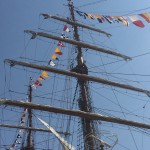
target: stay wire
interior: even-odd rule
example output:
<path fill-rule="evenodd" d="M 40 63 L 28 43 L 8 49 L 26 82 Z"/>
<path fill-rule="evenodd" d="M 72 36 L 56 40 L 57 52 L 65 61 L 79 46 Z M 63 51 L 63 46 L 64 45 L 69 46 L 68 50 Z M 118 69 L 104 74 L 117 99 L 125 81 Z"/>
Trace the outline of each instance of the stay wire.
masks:
<path fill-rule="evenodd" d="M 88 3 L 83 5 L 77 6 L 78 8 L 85 7 L 91 5 L 89 6 L 94 5 L 108 0 L 99 0 L 99 1 Z"/>

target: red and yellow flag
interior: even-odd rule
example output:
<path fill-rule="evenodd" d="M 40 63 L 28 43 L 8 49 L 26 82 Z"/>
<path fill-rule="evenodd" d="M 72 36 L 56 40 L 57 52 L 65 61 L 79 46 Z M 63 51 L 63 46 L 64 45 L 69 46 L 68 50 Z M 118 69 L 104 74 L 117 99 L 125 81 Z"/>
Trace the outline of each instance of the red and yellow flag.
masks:
<path fill-rule="evenodd" d="M 41 76 L 40 77 L 39 75 L 38 80 L 45 80 L 45 78 Z"/>
<path fill-rule="evenodd" d="M 43 76 L 47 78 L 49 77 L 48 73 L 45 71 L 43 71 L 42 73 L 42 77 Z"/>
<path fill-rule="evenodd" d="M 37 82 L 36 80 L 34 84 L 38 86 L 42 86 L 42 85 L 37 79 Z"/>
<path fill-rule="evenodd" d="M 55 54 L 62 55 L 62 53 L 60 49 L 58 48 L 55 49 Z"/>

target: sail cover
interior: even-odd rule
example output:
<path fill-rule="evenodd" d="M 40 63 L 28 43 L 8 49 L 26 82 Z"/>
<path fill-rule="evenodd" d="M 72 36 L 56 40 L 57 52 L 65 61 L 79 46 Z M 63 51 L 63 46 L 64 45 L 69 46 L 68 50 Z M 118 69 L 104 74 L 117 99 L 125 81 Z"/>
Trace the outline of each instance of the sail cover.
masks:
<path fill-rule="evenodd" d="M 71 144 L 67 144 L 69 143 L 63 139 L 51 126 L 41 119 L 37 117 L 38 120 L 46 127 L 53 133 L 60 142 L 62 145 L 64 149 L 65 150 L 75 150 L 75 149 Z"/>

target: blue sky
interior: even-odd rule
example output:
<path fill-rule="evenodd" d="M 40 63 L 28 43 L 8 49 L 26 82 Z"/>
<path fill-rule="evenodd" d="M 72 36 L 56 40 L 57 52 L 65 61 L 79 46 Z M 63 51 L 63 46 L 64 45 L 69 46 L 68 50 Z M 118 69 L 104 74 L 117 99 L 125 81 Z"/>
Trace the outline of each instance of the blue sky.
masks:
<path fill-rule="evenodd" d="M 30 35 L 25 34 L 23 30 L 30 29 L 37 31 L 39 27 L 51 33 L 61 33 L 63 28 L 62 24 L 58 25 L 53 21 L 43 20 L 39 13 L 48 13 L 54 15 L 58 14 L 61 16 L 65 16 L 68 12 L 67 7 L 62 4 L 67 4 L 67 0 L 61 0 L 53 1 L 47 0 L 43 1 L 39 0 L 34 1 L 30 0 L 26 1 L 22 0 L 0 0 L 0 16 L 1 20 L 0 27 L 0 49 L 1 53 L 0 58 L 0 63 L 1 73 L 0 78 L 1 82 L 0 91 L 1 98 L 16 99 L 25 99 L 26 95 L 12 93 L 10 90 L 26 94 L 29 77 L 32 76 L 35 80 L 40 72 L 33 73 L 25 70 L 11 68 L 7 65 L 4 65 L 4 59 L 24 60 L 19 57 L 26 57 L 34 59 L 39 59 L 44 61 L 48 61 L 55 46 L 51 45 L 55 42 L 48 43 L 46 38 L 45 42 L 38 40 L 30 40 Z M 133 60 L 128 62 L 122 61 L 120 63 L 109 65 L 104 65 L 104 64 L 118 60 L 104 54 L 101 55 L 95 52 L 92 55 L 89 49 L 86 53 L 84 50 L 84 56 L 89 67 L 90 74 L 124 83 L 129 84 L 150 90 L 149 84 L 150 82 L 150 72 L 149 68 L 150 64 L 150 56 L 149 54 L 133 58 Z M 103 36 L 96 35 L 95 41 L 100 41 L 99 45 L 108 48 L 132 57 L 150 52 L 150 44 L 149 40 L 150 32 L 150 24 L 140 18 L 145 23 L 145 28 L 141 28 L 137 27 L 131 23 L 129 27 L 125 27 L 121 23 L 112 25 L 107 23 L 99 24 L 98 21 L 94 21 L 89 19 L 85 20 L 78 16 L 78 20 L 92 25 L 111 33 L 113 36 L 109 39 Z M 111 89 L 113 87 L 99 86 L 96 84 L 91 84 L 91 89 L 93 92 L 92 96 L 95 106 L 105 109 L 105 113 L 111 113 L 111 111 L 107 111 L 106 109 L 112 109 L 113 111 L 111 115 L 116 115 L 119 117 L 124 117 L 124 114 L 115 114 L 114 110 L 118 111 L 122 111 L 119 105 L 120 102 L 123 108 L 128 108 L 130 112 L 135 113 L 141 116 L 149 117 L 149 98 L 146 96 L 139 93 L 124 90 L 116 88 L 115 91 Z M 141 2 L 133 0 L 134 1 L 126 0 L 127 1 L 119 0 L 108 0 L 96 1 L 90 0 L 82 1 L 76 0 L 74 3 L 81 11 L 98 14 L 111 15 L 129 15 L 150 12 L 150 3 L 145 0 Z M 148 142 L 149 138 L 140 132 L 140 136 L 135 133 L 133 133 L 134 138 L 130 137 L 132 133 L 128 133 L 126 130 L 120 131 L 121 129 L 117 128 L 116 130 L 111 128 L 115 133 L 118 132 L 119 144 L 115 149 L 116 150 L 122 149 L 143 150 L 148 150 L 150 146 Z M 89 42 L 93 42 L 89 32 L 81 32 L 81 39 L 85 38 Z M 46 83 L 40 91 L 33 93 L 37 96 L 43 90 L 48 91 L 47 87 L 51 88 L 52 81 L 49 81 L 50 84 Z M 140 118 L 133 116 L 127 116 L 127 118 L 142 121 L 148 122 L 148 119 Z M 124 75 L 117 74 L 113 77 L 99 72 L 107 71 L 108 73 L 124 73 Z M 67 55 L 66 51 L 59 62 L 65 61 L 65 54 Z M 143 75 L 126 76 L 125 74 L 139 74 Z M 108 96 L 108 101 L 102 96 L 103 94 Z M 16 135 L 12 135 L 13 138 L 8 141 L 11 143 Z M 127 142 L 129 146 L 126 146 L 124 142 L 124 137 Z M 118 106 L 116 107 L 117 99 L 119 100 Z M 141 107 L 146 104 L 145 110 Z M 1 109 L 1 114 L 4 113 L 4 109 Z M 2 121 L 5 116 L 0 116 Z M 133 144 L 134 139 L 136 140 L 136 144 Z M 99 73 L 94 73 L 94 69 L 92 67 Z M 120 146 L 124 144 L 127 148 Z M 9 136 L 9 132 L 4 136 Z M 101 128 L 107 128 L 107 125 Z M 104 59 L 100 58 L 104 55 Z M 57 68 L 61 68 L 61 62 L 59 67 Z M 116 100 L 115 95 L 118 95 Z M 47 101 L 42 102 L 47 104 Z M 118 94 L 120 92 L 125 94 Z M 113 102 L 110 101 L 112 97 Z M 127 80 L 123 80 L 124 77 Z M 125 95 L 126 91 L 128 95 Z M 98 110 L 102 112 L 102 109 Z M 137 98 L 132 98 L 132 96 Z"/>

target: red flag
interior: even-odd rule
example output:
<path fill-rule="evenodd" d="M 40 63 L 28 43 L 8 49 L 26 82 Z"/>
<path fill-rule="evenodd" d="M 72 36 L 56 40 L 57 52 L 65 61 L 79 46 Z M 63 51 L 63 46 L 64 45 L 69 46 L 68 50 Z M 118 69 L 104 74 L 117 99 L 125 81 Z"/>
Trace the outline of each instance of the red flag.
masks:
<path fill-rule="evenodd" d="M 37 82 L 36 80 L 34 84 L 39 85 L 37 86 L 42 86 L 42 85 L 37 79 Z"/>
<path fill-rule="evenodd" d="M 57 45 L 58 46 L 65 47 L 61 41 L 59 41 Z"/>
<path fill-rule="evenodd" d="M 143 28 L 144 26 L 143 22 L 141 20 L 140 21 L 136 15 L 132 16 L 129 16 L 129 17 L 133 24 L 134 24 L 139 27 Z"/>
<path fill-rule="evenodd" d="M 68 28 L 66 24 L 63 29 L 63 31 L 70 32 L 69 28 Z"/>

